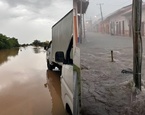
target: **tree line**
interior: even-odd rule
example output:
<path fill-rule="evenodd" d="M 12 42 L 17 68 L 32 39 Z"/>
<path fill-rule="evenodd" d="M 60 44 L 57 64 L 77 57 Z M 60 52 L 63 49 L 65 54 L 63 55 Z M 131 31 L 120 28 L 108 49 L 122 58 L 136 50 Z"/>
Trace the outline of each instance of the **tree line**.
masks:
<path fill-rule="evenodd" d="M 40 47 L 48 46 L 49 42 L 50 41 L 42 42 L 38 40 L 34 40 L 32 44 L 32 45 L 37 46 L 42 46 Z"/>
<path fill-rule="evenodd" d="M 20 46 L 18 40 L 17 39 L 13 37 L 12 38 L 5 36 L 7 35 L 0 34 L 0 49 L 7 49 L 15 47 L 19 47 Z"/>
<path fill-rule="evenodd" d="M 8 49 L 16 47 L 22 47 L 31 46 L 29 45 L 34 46 L 38 46 L 43 47 L 48 45 L 49 43 L 49 41 L 43 42 L 42 42 L 39 40 L 35 40 L 30 44 L 19 44 L 18 39 L 17 39 L 13 37 L 12 38 L 8 37 L 7 36 L 0 33 L 0 50 L 3 49 Z"/>

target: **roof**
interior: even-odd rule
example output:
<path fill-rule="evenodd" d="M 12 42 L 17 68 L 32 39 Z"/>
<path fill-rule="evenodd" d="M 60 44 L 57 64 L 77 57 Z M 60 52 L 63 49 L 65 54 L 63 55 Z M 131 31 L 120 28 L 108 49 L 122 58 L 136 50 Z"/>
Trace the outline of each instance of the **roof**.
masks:
<path fill-rule="evenodd" d="M 129 5 L 124 7 L 123 7 L 120 9 L 114 12 L 107 16 L 104 20 L 105 21 L 109 20 L 111 17 L 118 15 L 127 15 L 132 13 L 132 4 Z M 144 1 L 142 5 L 144 5 L 141 7 L 145 8 L 145 2 Z"/>
<path fill-rule="evenodd" d="M 122 15 L 127 15 L 132 13 L 132 7 L 131 9 L 123 13 Z M 142 7 L 144 10 L 145 6 L 145 2 L 143 2 Z"/>
<path fill-rule="evenodd" d="M 123 7 L 120 9 L 112 13 L 108 16 L 106 17 L 104 21 L 107 20 L 116 15 L 119 15 L 124 13 L 127 12 L 127 11 L 132 9 L 132 5 L 128 5 L 128 6 Z"/>

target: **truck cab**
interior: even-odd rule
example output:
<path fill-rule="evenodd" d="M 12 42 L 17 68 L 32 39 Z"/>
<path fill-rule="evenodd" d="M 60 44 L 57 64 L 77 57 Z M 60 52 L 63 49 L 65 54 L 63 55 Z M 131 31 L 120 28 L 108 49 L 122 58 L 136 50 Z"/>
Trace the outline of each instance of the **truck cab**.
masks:
<path fill-rule="evenodd" d="M 51 54 L 52 50 L 52 41 L 50 41 L 50 42 L 47 47 L 46 45 L 44 48 L 46 51 L 46 58 L 47 64 L 47 68 L 50 70 L 54 69 L 54 66 L 50 63 L 52 63 L 51 59 L 52 61 L 51 56 L 52 58 L 52 52 Z"/>
<path fill-rule="evenodd" d="M 62 68 L 61 77 L 60 75 L 61 87 L 61 97 L 65 108 L 70 115 L 74 114 L 73 113 L 73 95 L 74 91 L 73 86 L 74 88 L 73 72 L 73 36 L 72 38 L 69 45 L 67 50 L 66 52 L 66 56 L 64 56 L 64 53 L 59 51 L 58 51 L 56 56 L 55 58 L 57 62 L 61 62 L 63 63 Z"/>
<path fill-rule="evenodd" d="M 66 54 L 66 58 L 65 58 L 62 52 L 57 52 L 62 54 L 59 54 L 60 57 L 56 57 L 56 60 L 63 62 L 62 68 L 62 72 L 60 77 L 61 79 L 61 97 L 65 108 L 70 115 L 78 115 L 80 114 L 81 106 L 81 94 L 80 71 L 80 49 L 78 47 L 77 48 L 73 42 L 74 39 L 72 38 L 68 49 Z"/>

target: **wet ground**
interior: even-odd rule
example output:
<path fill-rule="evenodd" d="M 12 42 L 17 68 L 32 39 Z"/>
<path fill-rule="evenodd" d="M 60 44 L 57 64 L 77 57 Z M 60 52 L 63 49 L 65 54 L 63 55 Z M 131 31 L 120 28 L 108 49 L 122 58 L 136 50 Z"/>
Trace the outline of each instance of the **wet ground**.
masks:
<path fill-rule="evenodd" d="M 47 70 L 46 63 L 45 51 L 42 48 L 26 47 L 24 48 L 19 48 L 7 50 L 1 50 L 0 53 L 0 115 L 65 115 L 66 113 L 63 106 L 61 98 L 60 76 L 60 72 L 56 71 L 54 72 Z"/>
<path fill-rule="evenodd" d="M 81 52 L 81 63 L 82 71 L 81 75 L 82 79 L 82 109 L 83 115 L 144 115 L 145 113 L 144 107 L 145 105 L 145 86 L 144 82 L 145 78 L 145 70 L 144 72 L 145 66 L 145 52 L 143 55 L 142 84 L 142 91 L 137 94 L 136 93 L 134 88 L 133 79 L 133 74 L 129 73 L 122 73 L 121 71 L 124 69 L 128 69 L 128 68 L 132 70 L 133 64 L 132 58 L 133 54 L 132 47 L 132 40 L 131 38 L 123 37 L 118 37 L 114 36 L 104 35 L 93 33 L 88 33 L 86 42 L 80 46 Z M 111 62 L 111 52 L 112 48 L 114 51 L 114 62 Z M 145 43 L 145 40 L 143 40 L 143 43 Z M 118 41 L 120 43 L 117 43 L 117 39 Z"/>

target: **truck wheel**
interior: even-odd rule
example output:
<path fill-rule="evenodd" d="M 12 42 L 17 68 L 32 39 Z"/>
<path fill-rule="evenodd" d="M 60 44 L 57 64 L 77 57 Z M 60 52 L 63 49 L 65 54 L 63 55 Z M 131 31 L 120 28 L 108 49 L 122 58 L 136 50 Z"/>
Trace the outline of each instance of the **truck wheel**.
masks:
<path fill-rule="evenodd" d="M 47 60 L 47 67 L 49 70 L 53 70 L 55 68 L 53 64 L 52 66 L 49 62 L 49 60 Z"/>

